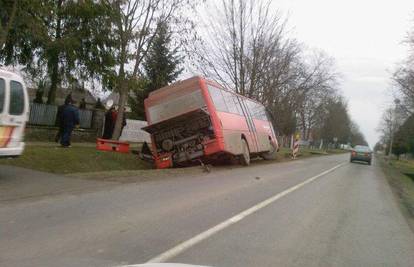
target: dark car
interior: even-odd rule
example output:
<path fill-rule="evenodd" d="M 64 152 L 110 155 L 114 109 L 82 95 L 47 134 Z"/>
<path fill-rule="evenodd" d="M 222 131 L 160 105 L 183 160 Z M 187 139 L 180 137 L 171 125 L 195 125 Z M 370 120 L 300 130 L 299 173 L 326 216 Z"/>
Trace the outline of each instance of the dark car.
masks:
<path fill-rule="evenodd" d="M 351 151 L 350 162 L 357 161 L 367 162 L 369 166 L 370 164 L 371 166 L 372 157 L 372 153 L 371 149 L 367 146 L 357 145 Z"/>

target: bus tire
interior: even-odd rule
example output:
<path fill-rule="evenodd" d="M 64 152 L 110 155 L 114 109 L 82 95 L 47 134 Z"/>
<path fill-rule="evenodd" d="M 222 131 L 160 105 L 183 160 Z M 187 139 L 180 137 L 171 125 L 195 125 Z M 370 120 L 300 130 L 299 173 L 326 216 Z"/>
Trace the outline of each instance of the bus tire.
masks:
<path fill-rule="evenodd" d="M 242 149 L 242 153 L 239 158 L 240 164 L 244 166 L 248 166 L 250 163 L 250 154 L 249 149 L 247 143 L 245 139 L 242 139 L 241 141 Z"/>
<path fill-rule="evenodd" d="M 276 144 L 274 142 L 270 141 L 271 150 L 267 152 L 261 154 L 260 156 L 265 160 L 275 160 L 277 157 L 277 152 L 278 150 Z"/>

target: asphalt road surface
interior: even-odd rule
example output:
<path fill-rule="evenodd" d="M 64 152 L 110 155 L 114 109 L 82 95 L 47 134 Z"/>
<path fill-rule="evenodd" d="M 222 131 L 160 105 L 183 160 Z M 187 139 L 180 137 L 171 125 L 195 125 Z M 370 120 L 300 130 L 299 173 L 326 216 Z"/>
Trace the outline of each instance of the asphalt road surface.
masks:
<path fill-rule="evenodd" d="M 151 260 L 213 266 L 414 266 L 414 235 L 402 214 L 387 182 L 379 167 L 349 163 L 348 155 L 334 155 L 277 164 L 264 164 L 243 168 L 235 168 L 194 176 L 177 177 L 137 183 L 130 183 L 82 193 L 61 193 L 34 199 L 0 202 L 0 266 L 114 266 L 144 263 Z"/>

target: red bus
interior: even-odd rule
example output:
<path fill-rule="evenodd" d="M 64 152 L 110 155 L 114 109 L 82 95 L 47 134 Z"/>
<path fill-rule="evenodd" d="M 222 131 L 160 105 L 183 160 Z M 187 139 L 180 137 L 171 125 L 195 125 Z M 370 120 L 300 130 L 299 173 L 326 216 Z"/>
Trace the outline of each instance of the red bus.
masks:
<path fill-rule="evenodd" d="M 142 128 L 151 135 L 153 157 L 157 168 L 165 168 L 182 165 L 189 162 L 220 160 L 224 158 L 237 158 L 242 165 L 249 165 L 251 156 L 260 156 L 265 159 L 274 159 L 278 150 L 278 145 L 273 127 L 267 115 L 263 105 L 253 100 L 237 94 L 225 89 L 215 82 L 197 76 L 173 84 L 151 92 L 145 102 L 145 109 L 148 126 Z"/>

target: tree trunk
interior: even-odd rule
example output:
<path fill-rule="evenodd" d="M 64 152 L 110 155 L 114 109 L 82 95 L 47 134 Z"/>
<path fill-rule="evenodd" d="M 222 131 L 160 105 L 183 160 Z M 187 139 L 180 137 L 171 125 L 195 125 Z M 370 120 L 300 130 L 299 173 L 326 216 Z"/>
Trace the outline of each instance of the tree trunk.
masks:
<path fill-rule="evenodd" d="M 47 104 L 53 104 L 55 103 L 57 87 L 59 82 L 58 63 L 58 54 L 56 54 L 52 60 L 52 64 L 53 64 L 51 72 L 51 85 L 49 89 L 48 95 Z"/>
<path fill-rule="evenodd" d="M 51 58 L 49 59 L 51 62 L 51 68 L 50 75 L 51 85 L 48 93 L 48 97 L 47 104 L 54 104 L 55 102 L 56 96 L 56 92 L 59 82 L 60 84 L 59 77 L 59 57 L 60 51 L 53 50 L 52 53 Z M 59 0 L 57 4 L 57 12 L 58 12 L 57 16 L 56 33 L 56 37 L 54 41 L 54 42 L 58 42 L 61 37 L 61 15 L 60 11 L 62 6 L 62 1 L 64 0 Z"/>
<path fill-rule="evenodd" d="M 114 130 L 112 137 L 113 140 L 119 140 L 120 136 L 121 136 L 122 126 L 124 114 L 124 110 L 127 102 L 128 94 L 128 90 L 126 90 L 123 88 L 125 83 L 123 83 L 120 88 L 119 93 L 118 110 L 117 117 Z"/>

